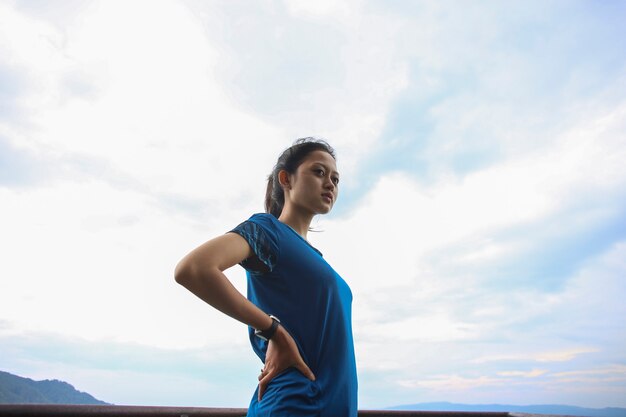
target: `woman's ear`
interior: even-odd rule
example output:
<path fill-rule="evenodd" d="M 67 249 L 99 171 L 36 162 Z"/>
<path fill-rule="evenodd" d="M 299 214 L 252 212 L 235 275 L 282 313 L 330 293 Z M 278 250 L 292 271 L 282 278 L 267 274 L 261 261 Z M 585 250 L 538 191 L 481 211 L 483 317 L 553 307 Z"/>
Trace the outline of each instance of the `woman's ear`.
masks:
<path fill-rule="evenodd" d="M 278 174 L 278 179 L 280 184 L 283 189 L 291 189 L 290 178 L 290 177 L 289 173 L 285 170 L 281 170 Z"/>

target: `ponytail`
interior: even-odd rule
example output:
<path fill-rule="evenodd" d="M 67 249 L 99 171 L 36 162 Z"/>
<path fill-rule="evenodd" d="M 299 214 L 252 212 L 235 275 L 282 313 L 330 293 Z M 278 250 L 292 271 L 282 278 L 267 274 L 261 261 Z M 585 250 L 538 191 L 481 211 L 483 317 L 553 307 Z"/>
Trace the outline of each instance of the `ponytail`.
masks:
<path fill-rule="evenodd" d="M 284 193 L 280 186 L 277 176 L 272 174 L 268 178 L 265 199 L 265 209 L 266 213 L 271 213 L 274 217 L 278 218 L 281 214 L 284 203 Z"/>

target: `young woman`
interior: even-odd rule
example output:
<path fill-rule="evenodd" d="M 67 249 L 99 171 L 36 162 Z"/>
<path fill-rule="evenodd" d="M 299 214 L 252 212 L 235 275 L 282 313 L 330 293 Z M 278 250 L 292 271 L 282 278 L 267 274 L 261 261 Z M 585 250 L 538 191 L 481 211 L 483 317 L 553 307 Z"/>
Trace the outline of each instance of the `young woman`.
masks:
<path fill-rule="evenodd" d="M 214 238 L 195 249 L 180 261 L 175 270 L 176 281 L 218 310 L 248 325 L 252 348 L 264 364 L 256 391 L 248 410 L 248 416 L 298 417 L 303 416 L 332 417 L 357 417 L 357 381 L 351 322 L 351 291 L 346 283 L 323 258 L 321 253 L 308 242 L 307 235 L 313 216 L 330 212 L 338 196 L 339 178 L 333 149 L 324 141 L 306 138 L 299 140 L 281 154 L 268 180 L 265 203 L 266 213 L 256 214 L 224 235 Z M 238 263 L 247 270 L 248 298 L 241 295 L 222 272 Z"/>

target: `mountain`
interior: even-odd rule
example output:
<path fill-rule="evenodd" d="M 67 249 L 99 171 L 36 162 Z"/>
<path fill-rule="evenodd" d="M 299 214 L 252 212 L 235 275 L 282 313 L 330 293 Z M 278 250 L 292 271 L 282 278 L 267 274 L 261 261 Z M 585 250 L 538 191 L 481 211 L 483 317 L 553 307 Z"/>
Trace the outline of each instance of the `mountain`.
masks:
<path fill-rule="evenodd" d="M 76 390 L 73 386 L 65 382 L 57 380 L 50 380 L 36 381 L 11 374 L 7 372 L 0 371 L 0 404 L 100 404 L 105 405 L 106 403 L 95 398 L 89 394 Z"/>
<path fill-rule="evenodd" d="M 390 410 L 411 410 L 434 411 L 491 411 L 530 414 L 539 414 L 569 416 L 600 417 L 626 417 L 626 408 L 604 408 L 600 409 L 579 407 L 564 405 L 532 405 L 524 406 L 512 405 L 490 404 L 477 405 L 459 404 L 444 402 L 437 402 L 433 403 L 422 403 L 392 407 Z"/>

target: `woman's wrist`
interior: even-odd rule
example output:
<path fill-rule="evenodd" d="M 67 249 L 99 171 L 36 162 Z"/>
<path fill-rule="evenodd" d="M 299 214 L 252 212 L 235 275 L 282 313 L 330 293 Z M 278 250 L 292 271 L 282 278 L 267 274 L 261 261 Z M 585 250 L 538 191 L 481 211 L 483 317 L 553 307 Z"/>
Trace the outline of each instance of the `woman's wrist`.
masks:
<path fill-rule="evenodd" d="M 255 335 L 263 340 L 268 341 L 272 339 L 276 333 L 280 326 L 280 320 L 274 316 L 270 315 L 268 316 L 271 320 L 270 325 L 264 328 L 258 329 L 255 330 Z"/>

